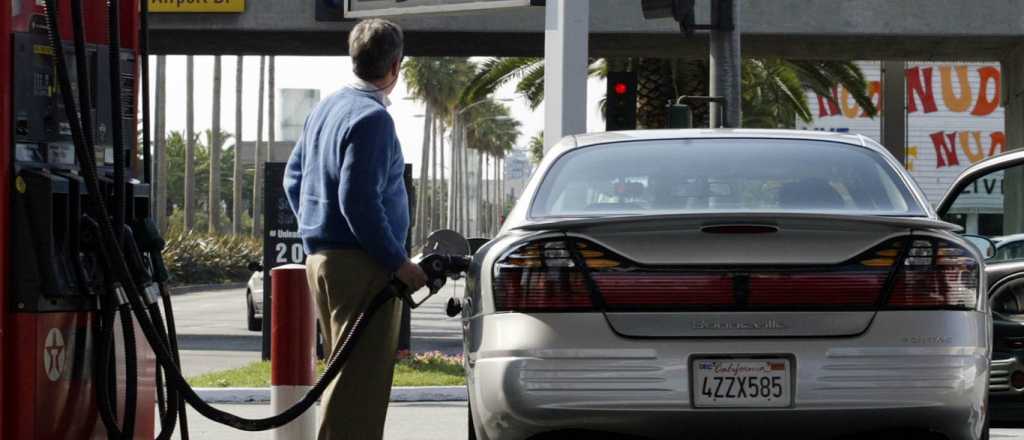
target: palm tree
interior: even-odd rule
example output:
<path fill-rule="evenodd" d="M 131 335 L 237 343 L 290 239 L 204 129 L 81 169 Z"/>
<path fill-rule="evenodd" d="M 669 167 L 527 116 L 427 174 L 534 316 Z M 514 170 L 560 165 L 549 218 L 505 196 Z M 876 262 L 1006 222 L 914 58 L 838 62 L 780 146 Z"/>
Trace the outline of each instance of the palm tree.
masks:
<path fill-rule="evenodd" d="M 676 60 L 638 58 L 636 59 L 614 60 L 614 68 L 635 71 L 638 75 L 638 107 L 637 116 L 639 127 L 660 128 L 665 126 L 667 119 L 664 115 L 665 104 L 679 96 L 690 95 L 703 95 L 707 93 L 708 67 L 705 61 Z M 830 89 L 839 84 L 848 89 L 867 114 L 872 116 L 878 113 L 867 92 L 866 81 L 858 66 L 848 61 L 816 61 L 769 59 L 744 62 L 745 69 L 769 65 L 773 74 L 795 76 L 801 85 L 831 99 Z M 509 81 L 517 81 L 516 91 L 524 96 L 531 108 L 536 108 L 543 100 L 543 58 L 520 57 L 516 58 L 491 58 L 480 63 L 476 76 L 462 95 L 462 102 L 470 102 L 487 95 Z M 759 87 L 763 96 L 782 97 L 790 93 L 786 91 L 788 81 L 763 81 L 758 85 L 746 83 L 763 75 L 745 75 L 743 88 Z M 780 112 L 803 118 L 797 100 L 770 102 L 766 100 L 751 100 L 748 104 L 776 107 L 781 104 L 789 108 Z M 602 76 L 609 67 L 609 63 L 596 61 L 590 67 L 591 76 Z M 695 124 L 707 121 L 707 106 L 699 105 L 693 109 Z M 746 108 L 759 116 L 762 109 Z M 760 122 L 760 117 L 750 122 Z"/>
<path fill-rule="evenodd" d="M 262 147 L 263 137 L 263 117 L 264 89 L 266 56 L 261 55 L 260 59 L 257 116 L 257 138 L 254 150 L 254 166 L 253 203 L 252 207 L 253 223 L 252 235 L 255 236 L 261 233 L 262 227 L 262 215 L 260 211 L 262 204 L 262 191 L 263 169 Z"/>
<path fill-rule="evenodd" d="M 167 232 L 167 188 L 168 165 L 166 130 L 166 55 L 158 55 L 156 64 L 155 109 L 155 136 L 154 143 L 156 152 L 157 168 L 156 208 L 154 214 L 161 233 Z"/>
<path fill-rule="evenodd" d="M 219 232 L 221 203 L 220 196 L 220 178 L 219 167 L 221 152 L 221 98 L 221 56 L 217 54 L 214 58 L 212 109 L 212 119 L 208 142 L 209 150 L 209 193 L 207 206 L 208 210 L 208 233 L 215 234 Z"/>
<path fill-rule="evenodd" d="M 195 171 L 195 143 L 194 120 L 194 59 L 190 54 L 187 58 L 186 87 L 186 140 L 184 190 L 184 214 L 185 222 L 184 227 L 186 231 L 191 231 L 194 225 Z"/>
<path fill-rule="evenodd" d="M 451 201 L 451 193 L 446 197 L 441 196 L 444 179 L 443 165 L 444 134 L 452 124 L 452 118 L 459 95 L 474 71 L 473 65 L 465 58 L 412 58 L 403 63 L 403 75 L 411 96 L 415 99 L 424 103 L 426 107 L 419 184 L 417 191 L 417 219 L 413 243 L 420 243 L 430 230 L 442 224 L 445 204 Z"/>
<path fill-rule="evenodd" d="M 243 124 L 242 120 L 243 114 L 242 110 L 243 72 L 244 58 L 240 55 L 236 57 L 235 104 L 235 141 L 232 180 L 232 226 L 231 231 L 233 235 L 237 235 L 241 234 L 242 228 L 242 220 L 241 216 L 242 210 L 242 187 L 243 183 L 242 170 L 241 148 L 242 130 Z"/>
<path fill-rule="evenodd" d="M 543 130 L 531 137 L 528 146 L 529 153 L 531 161 L 535 164 L 537 164 L 542 160 L 544 153 L 544 133 Z"/>
<path fill-rule="evenodd" d="M 498 206 L 500 197 L 498 164 L 500 160 L 515 144 L 520 134 L 520 122 L 511 117 L 511 111 L 507 106 L 492 100 L 488 100 L 468 110 L 467 120 L 471 121 L 466 128 L 466 146 L 477 152 L 477 182 L 476 187 L 480 194 L 477 198 L 477 208 L 476 232 L 482 234 L 492 233 L 497 225 L 500 214 Z M 485 179 L 485 174 L 493 174 L 491 178 Z"/>

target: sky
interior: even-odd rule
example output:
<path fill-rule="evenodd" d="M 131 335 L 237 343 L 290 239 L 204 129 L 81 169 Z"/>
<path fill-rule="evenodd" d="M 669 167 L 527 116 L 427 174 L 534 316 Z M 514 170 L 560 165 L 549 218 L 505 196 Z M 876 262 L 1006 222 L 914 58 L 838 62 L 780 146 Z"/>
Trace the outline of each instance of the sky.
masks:
<path fill-rule="evenodd" d="M 355 79 L 349 57 L 292 57 L 278 56 L 275 65 L 275 85 L 277 89 L 292 88 L 319 89 L 322 99 Z M 404 81 L 400 80 L 391 96 L 392 106 L 388 108 L 394 120 L 406 161 L 418 170 L 422 143 L 424 106 L 420 103 L 409 99 Z M 186 56 L 167 56 L 167 131 L 185 130 L 186 118 Z M 195 56 L 194 122 L 196 132 L 210 128 L 212 111 L 213 56 Z M 531 137 L 544 129 L 543 105 L 531 111 L 524 98 L 515 94 L 514 81 L 496 91 L 494 98 L 513 100 L 503 103 L 511 108 L 513 116 L 523 124 L 516 148 L 525 148 Z M 259 56 L 244 57 L 243 86 L 243 140 L 256 140 L 256 131 L 259 77 Z M 233 133 L 235 126 L 235 102 L 236 56 L 222 56 L 221 91 L 221 129 Z M 598 109 L 598 102 L 604 93 L 604 80 L 590 79 L 588 83 L 587 112 L 588 131 L 603 131 L 604 123 Z M 156 61 L 154 56 L 151 60 L 151 72 L 155 72 Z M 155 85 L 155 73 L 151 73 L 151 82 Z M 264 140 L 268 128 L 264 121 Z M 277 103 L 279 109 L 281 100 L 278 94 Z M 155 86 L 151 86 L 151 93 L 155 93 Z"/>

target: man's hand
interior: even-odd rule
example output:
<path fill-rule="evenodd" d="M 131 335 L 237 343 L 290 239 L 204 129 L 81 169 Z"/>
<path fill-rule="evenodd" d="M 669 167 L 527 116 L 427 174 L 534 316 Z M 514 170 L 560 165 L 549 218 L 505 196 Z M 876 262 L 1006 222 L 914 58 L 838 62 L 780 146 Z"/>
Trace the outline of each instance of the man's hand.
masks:
<path fill-rule="evenodd" d="M 396 276 L 409 288 L 410 292 L 415 292 L 424 286 L 427 281 L 427 276 L 423 270 L 416 264 L 411 261 L 407 261 L 396 271 Z"/>

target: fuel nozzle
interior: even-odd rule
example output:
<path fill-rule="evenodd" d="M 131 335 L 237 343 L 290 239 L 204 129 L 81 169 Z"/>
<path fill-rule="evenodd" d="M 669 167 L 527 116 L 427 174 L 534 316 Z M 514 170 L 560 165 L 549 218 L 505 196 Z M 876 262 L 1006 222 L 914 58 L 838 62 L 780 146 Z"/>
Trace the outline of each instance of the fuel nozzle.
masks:
<path fill-rule="evenodd" d="M 413 257 L 412 261 L 420 266 L 427 276 L 426 286 L 430 292 L 420 300 L 413 298 L 413 292 L 409 292 L 405 288 L 402 297 L 413 308 L 417 308 L 443 288 L 449 278 L 457 279 L 468 269 L 471 257 L 434 254 L 421 255 Z"/>
<path fill-rule="evenodd" d="M 468 241 L 460 234 L 451 230 L 439 230 L 431 233 L 421 246 L 421 253 L 411 259 L 414 263 L 418 264 L 427 276 L 426 286 L 429 292 L 426 296 L 419 300 L 413 299 L 413 292 L 409 292 L 408 289 L 399 289 L 402 297 L 412 308 L 416 308 L 442 289 L 448 279 L 459 279 L 469 268 L 471 261 L 471 251 Z"/>
<path fill-rule="evenodd" d="M 413 260 L 422 267 L 428 278 L 428 286 L 435 290 L 439 289 L 443 287 L 447 279 L 458 279 L 469 267 L 470 258 L 466 256 L 455 256 L 447 255 L 431 254 L 424 256 L 417 256 L 418 260 Z"/>

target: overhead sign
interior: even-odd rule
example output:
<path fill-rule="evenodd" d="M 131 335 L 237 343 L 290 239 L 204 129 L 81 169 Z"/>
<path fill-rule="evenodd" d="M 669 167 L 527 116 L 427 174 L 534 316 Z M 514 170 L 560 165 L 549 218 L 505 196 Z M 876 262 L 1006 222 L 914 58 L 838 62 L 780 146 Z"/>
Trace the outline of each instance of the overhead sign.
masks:
<path fill-rule="evenodd" d="M 342 0 L 344 7 L 343 13 L 346 18 L 359 18 L 404 15 L 453 13 L 543 5 L 545 0 Z"/>
<path fill-rule="evenodd" d="M 245 11 L 245 0 L 149 0 L 149 12 L 156 13 L 240 13 Z"/>

